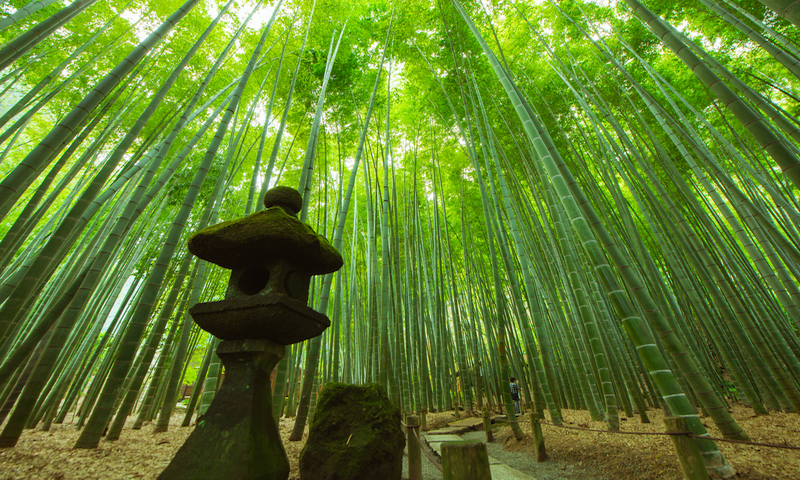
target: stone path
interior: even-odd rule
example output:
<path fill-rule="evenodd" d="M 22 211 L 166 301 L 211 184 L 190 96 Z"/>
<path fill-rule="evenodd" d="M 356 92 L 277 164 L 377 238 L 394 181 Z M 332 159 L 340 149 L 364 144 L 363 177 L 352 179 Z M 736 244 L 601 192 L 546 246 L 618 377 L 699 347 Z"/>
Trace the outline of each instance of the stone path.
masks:
<path fill-rule="evenodd" d="M 481 418 L 469 418 L 448 424 L 449 425 L 438 430 L 423 432 L 422 436 L 422 440 L 441 460 L 441 445 L 445 442 L 462 441 L 461 434 L 479 429 L 483 430 L 483 423 Z M 493 480 L 536 480 L 536 478 L 522 472 L 502 463 L 493 457 L 489 456 L 490 469 Z M 423 457 L 423 463 L 430 461 Z"/>

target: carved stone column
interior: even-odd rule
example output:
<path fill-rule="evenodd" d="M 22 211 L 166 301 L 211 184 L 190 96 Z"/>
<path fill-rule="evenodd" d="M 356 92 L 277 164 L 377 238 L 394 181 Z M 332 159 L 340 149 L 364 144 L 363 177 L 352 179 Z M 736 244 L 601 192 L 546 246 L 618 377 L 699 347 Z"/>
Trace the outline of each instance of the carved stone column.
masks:
<path fill-rule="evenodd" d="M 265 339 L 248 340 L 228 340 L 221 342 L 217 349 L 217 353 L 225 367 L 225 379 L 211 406 L 199 421 L 194 431 L 159 478 L 164 479 L 230 479 L 253 480 L 257 479 L 284 480 L 288 478 L 290 466 L 272 414 L 270 374 L 278 362 L 285 354 L 285 346 Z"/>

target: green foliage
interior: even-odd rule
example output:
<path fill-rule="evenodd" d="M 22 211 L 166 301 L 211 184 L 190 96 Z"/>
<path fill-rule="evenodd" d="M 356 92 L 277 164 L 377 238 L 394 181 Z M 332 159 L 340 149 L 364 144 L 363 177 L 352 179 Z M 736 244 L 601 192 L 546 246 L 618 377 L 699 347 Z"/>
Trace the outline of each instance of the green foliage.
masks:
<path fill-rule="evenodd" d="M 344 286 L 338 307 L 342 326 L 359 332 L 359 342 L 377 332 L 379 313 L 390 307 L 398 319 L 428 322 L 432 345 L 447 351 L 446 331 L 456 324 L 453 312 L 479 312 L 464 322 L 468 330 L 491 336 L 494 318 L 532 312 L 526 291 L 516 311 L 511 285 L 520 280 L 518 248 L 525 248 L 535 264 L 536 292 L 552 311 L 545 312 L 547 328 L 560 335 L 562 318 L 574 314 L 574 299 L 569 295 L 562 257 L 571 253 L 558 243 L 547 188 L 536 168 L 539 160 L 511 103 L 476 39 L 450 1 L 358 2 L 319 0 L 310 19 L 312 0 L 295 0 L 284 4 L 265 44 L 262 58 L 244 91 L 240 105 L 198 195 L 181 246 L 200 223 L 206 206 L 215 202 L 214 223 L 243 217 L 252 182 L 259 192 L 296 65 L 300 64 L 293 99 L 271 177 L 273 183 L 295 186 L 300 176 L 314 110 L 318 100 L 332 38 L 344 31 L 328 85 L 316 154 L 308 218 L 315 231 L 331 236 L 350 173 L 376 75 L 382 71 L 343 240 L 344 273 L 333 281 Z M 691 305 L 681 275 L 665 246 L 678 243 L 669 227 L 683 214 L 704 248 L 732 249 L 712 256 L 719 265 L 743 264 L 728 275 L 738 283 L 758 277 L 755 258 L 714 203 L 676 141 L 683 141 L 690 153 L 694 132 L 742 191 L 787 240 L 773 238 L 757 248 L 787 248 L 770 259 L 789 263 L 798 242 L 793 225 L 797 193 L 740 123 L 675 55 L 621 2 L 610 3 L 569 0 L 553 2 L 465 2 L 464 8 L 554 140 L 555 147 L 615 232 L 624 251 L 665 279 L 663 291 L 677 299 L 675 313 L 702 311 L 713 303 L 700 288 L 701 303 Z M 58 92 L 27 124 L 0 164 L 0 175 L 7 176 L 38 143 L 116 65 L 182 1 L 101 0 L 33 48 L 26 56 L 0 74 L 0 108 L 9 108 L 111 19 L 112 25 L 35 97 L 34 104 L 94 58 L 96 62 Z M 51 232 L 68 206 L 129 130 L 175 66 L 220 9 L 222 1 L 200 3 L 107 98 L 110 104 L 97 126 L 63 166 L 48 190 L 56 199 L 24 232 L 24 242 L 1 261 L 11 275 Z M 800 116 L 800 81 L 753 42 L 698 2 L 647 1 L 647 6 L 700 45 L 738 77 L 791 116 Z M 132 224 L 112 262 L 127 276 L 143 276 L 149 272 L 217 127 L 215 122 Z M 125 156 L 125 164 L 164 138 L 236 29 L 257 4 L 251 1 L 236 3 L 185 70 Z M 498 179 L 487 139 L 491 135 L 525 241 L 509 245 L 510 258 L 498 284 L 488 280 L 496 236 L 486 224 L 478 177 Z M 197 109 L 240 77 L 261 35 L 271 6 L 262 6 L 198 101 Z M 57 271 L 65 272 L 84 255 L 95 254 L 95 239 L 107 235 L 140 178 L 138 173 L 123 190 L 111 197 L 87 230 L 66 247 L 73 253 Z M 182 130 L 153 178 L 161 174 L 225 97 L 225 93 Z M 751 14 L 792 41 L 800 40 L 799 32 L 755 0 L 737 2 Z M 654 181 L 676 205 L 669 217 L 655 220 L 668 232 L 662 244 L 644 214 L 661 215 Z M 10 41 L 62 7 L 54 4 L 0 33 L 2 44 Z M 45 176 L 41 174 L 0 222 L 0 234 L 8 232 Z M 228 275 L 213 267 L 202 301 L 223 298 Z M 698 161 L 739 217 L 746 213 L 713 167 Z M 676 133 L 673 138 L 658 122 L 632 81 L 657 103 Z M 503 199 L 487 208 L 501 229 L 510 228 Z M 389 233 L 382 231 L 384 176 L 389 173 Z M 644 61 L 681 95 L 666 97 Z M 183 381 L 191 384 L 203 354 L 198 346 Z M 34 301 L 32 311 L 45 309 L 56 282 Z M 392 25 L 387 62 L 377 65 L 390 20 Z M 790 308 L 768 296 L 766 311 L 789 312 Z M 391 306 L 378 298 L 387 278 L 393 293 Z M 107 135 L 82 166 L 76 163 L 101 135 Z M 76 164 L 79 171 L 61 191 L 53 190 Z M 453 285 L 475 304 L 468 307 L 453 298 Z M 692 272 L 683 259 L 695 253 L 677 250 L 678 266 Z M 5 15 L 27 2 L 15 0 L 0 7 Z M 265 139 L 259 171 L 254 171 L 261 134 Z M 629 188 L 622 174 L 648 179 Z M 214 185 L 221 175 L 227 184 L 215 199 Z M 597 47 L 605 49 L 626 72 L 616 69 Z M 648 276 L 647 287 L 660 292 L 660 279 Z M 286 56 L 278 73 L 278 57 L 286 40 Z M 559 358 L 570 358 L 569 346 L 560 345 Z M 300 49 L 310 21 L 308 44 L 300 57 Z M 688 120 L 680 123 L 669 99 Z M 798 269 L 790 264 L 785 278 L 793 279 Z M 398 323 L 398 332 L 412 332 L 414 327 Z M 358 357 L 370 370 L 378 361 Z M 587 259 L 576 245 L 577 265 Z M 745 157 L 751 173 L 730 151 Z M 273 104 L 269 104 L 276 75 L 278 82 Z M 227 156 L 234 158 L 230 168 L 222 172 Z M 383 171 L 387 154 L 392 172 Z M 385 248 L 391 265 L 382 265 Z M 255 115 L 244 121 L 252 103 Z M 128 166 L 115 170 L 111 182 Z M 484 352 L 496 348 L 488 339 Z M 586 269 L 587 282 L 596 274 Z"/>

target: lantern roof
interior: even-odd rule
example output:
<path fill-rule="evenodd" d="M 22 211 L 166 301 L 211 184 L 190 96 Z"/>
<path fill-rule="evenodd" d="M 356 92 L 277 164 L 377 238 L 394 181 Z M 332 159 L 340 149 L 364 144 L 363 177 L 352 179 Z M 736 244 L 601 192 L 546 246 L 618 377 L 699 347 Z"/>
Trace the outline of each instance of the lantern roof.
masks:
<path fill-rule="evenodd" d="M 286 259 L 297 268 L 313 275 L 325 274 L 338 270 L 343 264 L 342 256 L 325 238 L 319 235 L 308 225 L 297 219 L 295 215 L 302 207 L 302 198 L 296 190 L 288 187 L 276 187 L 267 192 L 264 200 L 266 209 L 239 219 L 221 223 L 207 227 L 194 234 L 189 240 L 188 247 L 191 253 L 200 258 L 228 269 L 244 268 L 254 265 L 267 265 L 279 259 Z"/>

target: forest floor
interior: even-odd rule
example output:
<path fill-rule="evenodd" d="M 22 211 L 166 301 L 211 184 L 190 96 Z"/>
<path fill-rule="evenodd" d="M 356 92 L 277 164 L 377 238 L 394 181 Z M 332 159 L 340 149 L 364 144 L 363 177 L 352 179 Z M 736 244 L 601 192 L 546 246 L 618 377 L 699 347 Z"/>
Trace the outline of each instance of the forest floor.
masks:
<path fill-rule="evenodd" d="M 565 478 L 625 479 L 684 479 L 670 437 L 660 435 L 632 435 L 567 429 L 544 424 L 542 428 L 549 462 L 566 472 L 578 468 L 585 469 L 579 477 L 565 474 Z M 800 480 L 800 450 L 785 449 L 718 441 L 717 445 L 738 474 L 735 478 L 745 480 L 778 479 Z M 754 442 L 800 447 L 800 414 L 773 413 L 767 416 L 755 416 L 751 409 L 734 405 L 732 415 Z M 535 454 L 527 416 L 519 419 L 526 436 L 519 442 L 515 441 L 510 427 L 502 427 L 495 435 L 495 443 L 503 443 L 505 452 L 524 453 L 533 458 Z M 646 412 L 651 422 L 647 424 L 641 423 L 639 417 L 625 418 L 622 411 L 620 431 L 625 432 L 665 432 L 662 410 L 650 410 Z M 606 430 L 605 422 L 591 420 L 588 411 L 563 410 L 564 426 Z M 721 434 L 709 417 L 700 417 L 712 437 L 721 438 Z M 538 475 L 535 468 L 525 472 L 541 480 L 558 477 Z"/>
<path fill-rule="evenodd" d="M 177 427 L 183 415 L 175 415 L 169 432 L 153 434 L 153 425 L 146 425 L 140 430 L 125 429 L 120 439 L 112 442 L 102 441 L 97 450 L 76 450 L 72 448 L 79 434 L 73 424 L 53 425 L 52 431 L 25 430 L 16 448 L 0 449 L 0 480 L 47 479 L 152 479 L 157 477 L 193 430 Z M 618 434 L 573 430 L 544 425 L 543 430 L 549 460 L 542 464 L 535 463 L 532 451 L 533 445 L 526 416 L 519 418 L 526 436 L 520 441 L 515 440 L 509 427 L 496 427 L 492 456 L 540 480 L 563 479 L 679 479 L 683 478 L 669 437 Z M 748 480 L 773 479 L 800 479 L 800 450 L 795 450 L 722 442 L 718 442 L 720 449 L 739 474 L 737 478 Z M 733 415 L 754 442 L 800 446 L 800 415 L 776 413 L 766 416 L 754 416 L 751 410 L 735 405 Z M 652 410 L 647 412 L 652 423 L 642 424 L 638 417 L 621 419 L 621 430 L 625 432 L 663 432 L 665 428 L 660 410 Z M 294 418 L 281 420 L 281 432 L 292 469 L 290 479 L 298 479 L 298 458 L 305 441 L 288 442 Z M 604 430 L 604 423 L 591 421 L 586 411 L 563 410 L 565 426 Z M 455 419 L 452 411 L 428 415 L 428 429 L 436 429 Z M 702 419 L 713 437 L 721 436 L 709 418 Z M 497 455 L 499 445 L 503 447 L 502 458 Z"/>

